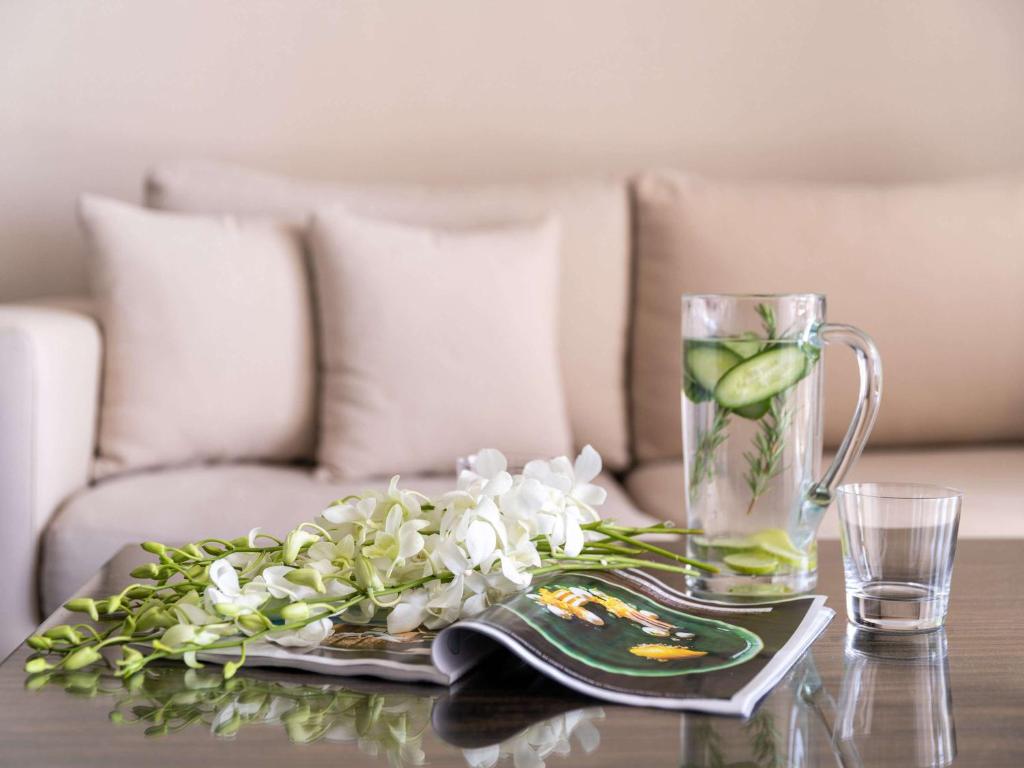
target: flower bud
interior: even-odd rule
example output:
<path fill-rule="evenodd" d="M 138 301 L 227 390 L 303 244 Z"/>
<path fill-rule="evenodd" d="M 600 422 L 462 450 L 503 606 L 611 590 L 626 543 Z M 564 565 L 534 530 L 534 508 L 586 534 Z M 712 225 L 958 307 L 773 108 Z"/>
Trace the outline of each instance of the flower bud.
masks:
<path fill-rule="evenodd" d="M 112 616 L 120 607 L 123 599 L 122 595 L 114 595 L 107 600 L 105 613 Z"/>
<path fill-rule="evenodd" d="M 324 584 L 322 576 L 319 571 L 310 567 L 300 568 L 287 572 L 284 577 L 288 581 L 295 584 L 312 588 L 322 594 L 326 592 L 326 588 Z"/>
<path fill-rule="evenodd" d="M 85 646 L 75 651 L 65 658 L 63 665 L 65 669 L 71 671 L 83 668 L 101 659 L 101 654 L 92 646 Z"/>
<path fill-rule="evenodd" d="M 190 558 L 200 560 L 204 558 L 203 554 L 197 546 L 193 543 L 190 543 L 181 548 Z"/>
<path fill-rule="evenodd" d="M 45 631 L 44 636 L 52 640 L 61 640 L 73 644 L 78 644 L 82 642 L 82 637 L 78 632 L 68 625 L 59 625 Z"/>
<path fill-rule="evenodd" d="M 223 677 L 225 680 L 229 680 L 234 677 L 238 670 L 242 666 L 242 661 L 232 661 L 224 664 L 223 667 Z"/>
<path fill-rule="evenodd" d="M 267 627 L 266 621 L 259 614 L 253 613 L 240 616 L 236 619 L 236 623 L 245 631 L 251 633 L 259 632 Z"/>
<path fill-rule="evenodd" d="M 133 586 L 125 593 L 128 598 L 133 599 L 143 599 L 147 597 L 152 593 L 151 589 L 144 586 Z"/>
<path fill-rule="evenodd" d="M 383 584 L 377 571 L 370 560 L 364 556 L 360 556 L 356 558 L 354 569 L 357 583 L 362 587 L 370 591 L 377 591 L 383 588 Z"/>
<path fill-rule="evenodd" d="M 141 548 L 147 552 L 161 557 L 166 551 L 166 546 L 158 542 L 152 541 L 148 541 L 141 544 Z"/>
<path fill-rule="evenodd" d="M 280 616 L 288 623 L 300 621 L 307 619 L 311 614 L 310 607 L 306 602 L 298 601 L 287 605 L 280 609 Z"/>
<path fill-rule="evenodd" d="M 230 603 L 219 603 L 213 606 L 216 613 L 225 618 L 234 618 L 240 616 L 245 609 L 244 607 Z"/>
<path fill-rule="evenodd" d="M 33 635 L 26 641 L 29 646 L 35 650 L 40 651 L 45 651 L 50 650 L 53 646 L 53 641 L 43 635 Z"/>
<path fill-rule="evenodd" d="M 288 534 L 285 541 L 282 560 L 285 565 L 293 565 L 303 547 L 309 544 L 315 543 L 321 537 L 301 529 L 295 529 Z"/>
<path fill-rule="evenodd" d="M 36 657 L 27 661 L 24 668 L 27 673 L 32 674 L 37 674 L 44 671 L 49 670 L 54 668 L 53 665 L 46 661 L 46 659 L 40 657 Z"/>
<path fill-rule="evenodd" d="M 154 605 L 145 611 L 139 618 L 136 627 L 138 631 L 143 632 L 158 627 L 167 628 L 176 624 L 176 620 L 166 610 L 159 606 Z"/>
<path fill-rule="evenodd" d="M 146 579 L 156 579 L 160 574 L 160 570 L 156 564 L 152 563 L 148 563 L 132 570 L 130 574 L 133 578 Z"/>
<path fill-rule="evenodd" d="M 75 612 L 84 612 L 89 614 L 93 621 L 98 621 L 99 619 L 96 603 L 92 598 L 75 598 L 66 602 L 64 606 L 67 610 Z"/>

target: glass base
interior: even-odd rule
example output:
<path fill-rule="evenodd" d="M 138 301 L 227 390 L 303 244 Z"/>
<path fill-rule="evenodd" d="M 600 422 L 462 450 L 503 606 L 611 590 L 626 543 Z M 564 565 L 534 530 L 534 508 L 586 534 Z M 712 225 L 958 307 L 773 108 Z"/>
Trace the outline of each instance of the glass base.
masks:
<path fill-rule="evenodd" d="M 813 591 L 817 582 L 817 570 L 807 570 L 781 575 L 777 574 L 763 576 L 741 575 L 728 573 L 708 574 L 687 577 L 688 590 L 695 596 L 712 600 L 727 600 L 733 598 L 748 598 L 771 600 L 795 596 Z"/>
<path fill-rule="evenodd" d="M 875 631 L 903 633 L 916 633 L 933 631 L 943 626 L 947 610 L 948 596 L 937 593 L 923 586 L 892 582 L 877 582 L 857 587 L 847 585 L 847 613 L 850 623 L 857 627 Z"/>

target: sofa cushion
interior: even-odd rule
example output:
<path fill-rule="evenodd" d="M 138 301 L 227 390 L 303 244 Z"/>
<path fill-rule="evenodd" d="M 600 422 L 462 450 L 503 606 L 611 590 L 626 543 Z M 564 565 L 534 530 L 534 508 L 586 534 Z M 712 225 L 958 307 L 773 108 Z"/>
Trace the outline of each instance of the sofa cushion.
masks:
<path fill-rule="evenodd" d="M 883 361 L 885 381 L 880 414 L 872 436 L 872 445 L 895 445 L 1024 439 L 1024 411 L 1019 394 L 1024 368 L 1024 183 L 996 180 L 882 188 L 714 182 L 663 171 L 643 176 L 635 186 L 638 254 L 632 403 L 637 457 L 640 461 L 680 456 L 680 294 L 687 292 L 759 293 L 813 291 L 827 294 L 829 320 L 857 325 L 875 338 Z M 826 443 L 836 446 L 847 426 L 855 398 L 858 376 L 849 351 L 830 348 L 826 354 Z"/>
<path fill-rule="evenodd" d="M 80 204 L 81 220 L 91 246 L 90 275 L 105 342 L 96 476 L 118 471 L 201 460 L 259 459 L 290 460 L 311 456 L 315 422 L 315 366 L 311 302 L 305 258 L 296 228 L 279 222 L 163 213 L 87 196 Z"/>
<path fill-rule="evenodd" d="M 1024 537 L 1024 445 L 934 449 L 890 449 L 865 452 L 846 478 L 845 482 L 916 482 L 957 488 L 965 493 L 959 533 L 964 537 Z M 637 506 L 654 517 L 685 522 L 682 462 L 673 460 L 641 465 L 628 476 L 625 485 Z M 827 538 L 838 538 L 838 521 L 834 507 L 825 515 L 820 534 Z"/>
<path fill-rule="evenodd" d="M 123 545 L 150 540 L 181 543 L 209 536 L 234 537 L 258 526 L 272 534 L 282 534 L 302 521 L 312 519 L 332 500 L 373 487 L 385 488 L 388 481 L 355 481 L 337 484 L 318 481 L 310 470 L 260 465 L 217 465 L 128 474 L 108 479 L 71 497 L 56 514 L 44 536 L 41 578 L 44 616 L 66 600 L 110 557 Z M 600 511 L 624 525 L 648 525 L 654 522 L 638 511 L 615 480 L 605 473 L 596 482 L 608 490 L 608 497 Z M 403 477 L 402 486 L 431 495 L 453 488 L 454 478 L 450 476 Z"/>
<path fill-rule="evenodd" d="M 468 455 L 482 446 L 493 446 L 514 455 L 555 456 L 570 453 L 572 445 L 559 366 L 557 334 L 559 246 L 558 222 L 493 229 L 441 230 L 388 223 L 356 216 L 342 208 L 317 212 L 310 229 L 320 326 L 321 364 L 321 412 L 318 460 L 322 469 L 338 479 L 451 470 L 453 457 Z"/>
<path fill-rule="evenodd" d="M 589 442 L 601 453 L 608 468 L 621 469 L 629 463 L 626 403 L 626 350 L 630 287 L 630 230 L 627 191 L 623 182 L 601 181 L 483 184 L 451 186 L 367 185 L 308 182 L 221 165 L 187 164 L 158 167 L 147 176 L 146 200 L 150 207 L 191 212 L 285 215 L 300 220 L 316 207 L 340 203 L 357 213 L 417 225 L 454 227 L 532 223 L 551 213 L 562 225 L 562 271 L 560 283 L 560 356 L 570 420 L 577 448 Z"/>

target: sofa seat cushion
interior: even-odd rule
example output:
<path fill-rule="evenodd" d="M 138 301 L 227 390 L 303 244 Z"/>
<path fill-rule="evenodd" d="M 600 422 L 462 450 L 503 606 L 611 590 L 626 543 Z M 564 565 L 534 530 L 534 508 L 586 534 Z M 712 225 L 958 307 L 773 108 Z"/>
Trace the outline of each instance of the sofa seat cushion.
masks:
<path fill-rule="evenodd" d="M 1024 445 L 962 448 L 878 450 L 866 452 L 854 466 L 846 482 L 895 481 L 915 482 L 954 487 L 965 493 L 960 525 L 960 536 L 973 538 L 996 537 L 1024 537 Z M 627 477 L 625 486 L 638 507 L 656 518 L 684 521 L 683 469 L 680 460 L 642 464 Z M 822 525 L 821 536 L 827 538 L 838 538 L 838 519 L 833 507 L 827 514 Z"/>
<path fill-rule="evenodd" d="M 336 484 L 319 481 L 309 469 L 260 465 L 211 465 L 117 476 L 70 497 L 57 514 L 45 534 L 40 578 L 44 613 L 48 614 L 69 597 L 122 546 L 147 540 L 181 543 L 209 536 L 235 537 L 259 526 L 269 533 L 282 534 L 304 520 L 313 519 L 331 500 L 374 487 L 386 487 L 388 480 L 356 481 Z M 618 483 L 606 473 L 596 481 L 609 491 L 601 512 L 625 525 L 645 525 L 654 522 L 637 510 Z M 432 496 L 454 487 L 454 477 L 438 475 L 404 477 L 402 485 Z"/>

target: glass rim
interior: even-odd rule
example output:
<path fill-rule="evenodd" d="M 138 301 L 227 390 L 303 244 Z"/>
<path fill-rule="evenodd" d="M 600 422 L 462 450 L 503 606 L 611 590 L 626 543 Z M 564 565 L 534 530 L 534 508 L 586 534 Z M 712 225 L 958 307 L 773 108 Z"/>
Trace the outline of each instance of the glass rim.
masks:
<path fill-rule="evenodd" d="M 964 497 L 964 492 L 956 488 L 931 484 L 908 482 L 867 482 L 863 483 L 851 483 L 840 485 L 835 492 L 851 496 L 892 500 L 912 501 L 943 500 Z M 898 493 L 895 489 L 905 489 L 904 493 Z"/>
<path fill-rule="evenodd" d="M 796 292 L 774 293 L 729 293 L 725 292 L 721 293 L 711 292 L 685 292 L 681 294 L 681 299 L 710 298 L 751 299 L 757 299 L 761 300 L 770 299 L 786 299 L 802 297 L 820 299 L 824 300 L 826 297 L 824 293 L 818 292 Z"/>

